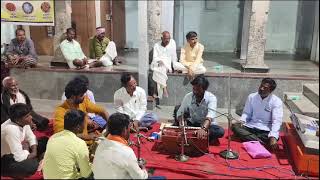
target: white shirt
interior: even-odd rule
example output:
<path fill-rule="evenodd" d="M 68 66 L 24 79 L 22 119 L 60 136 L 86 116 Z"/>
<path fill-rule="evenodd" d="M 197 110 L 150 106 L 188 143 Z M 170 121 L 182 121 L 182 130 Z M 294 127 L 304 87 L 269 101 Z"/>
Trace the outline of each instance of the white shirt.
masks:
<path fill-rule="evenodd" d="M 95 179 L 148 179 L 148 172 L 144 169 L 142 170 L 138 165 L 137 159 L 132 149 L 129 147 L 119 142 L 118 142 L 104 138 L 100 143 L 97 148 L 95 153 L 95 157 L 93 162 L 92 169 Z"/>
<path fill-rule="evenodd" d="M 26 100 L 24 96 L 22 95 L 24 94 L 22 94 L 18 91 L 17 95 L 16 93 L 16 98 L 14 102 L 13 100 L 10 96 L 10 105 L 16 104 L 17 103 L 21 103 L 26 104 Z"/>
<path fill-rule="evenodd" d="M 139 120 L 142 118 L 146 111 L 147 107 L 147 100 L 145 90 L 140 87 L 137 86 L 135 91 L 133 92 L 133 96 L 131 97 L 127 92 L 125 87 L 123 87 L 116 91 L 114 95 L 114 104 L 117 112 L 126 114 L 130 116 L 133 120 Z"/>
<path fill-rule="evenodd" d="M 178 117 L 184 114 L 184 112 L 189 112 L 190 114 L 190 119 L 189 121 L 193 123 L 198 123 L 202 124 L 206 117 L 211 119 L 211 124 L 216 124 L 215 120 L 216 116 L 217 100 L 215 96 L 211 92 L 207 91 L 205 91 L 204 96 L 198 106 L 197 104 L 195 95 L 191 92 L 185 95 L 185 96 L 177 113 Z"/>
<path fill-rule="evenodd" d="M 171 63 L 173 62 L 177 62 L 176 45 L 175 41 L 172 39 L 171 38 L 167 46 L 164 47 L 161 45 L 162 41 L 158 42 L 154 45 L 153 52 L 153 60 L 151 66 L 151 68 L 158 66 L 158 61 L 163 61 L 166 68 L 171 72 Z"/>
<path fill-rule="evenodd" d="M 80 45 L 76 40 L 72 40 L 71 42 L 66 39 L 65 40 L 61 42 L 60 47 L 61 50 L 63 55 L 66 60 L 69 67 L 70 68 L 76 68 L 74 64 L 73 63 L 74 60 L 77 59 L 81 60 L 86 57 L 83 52 Z"/>
<path fill-rule="evenodd" d="M 95 100 L 93 92 L 91 90 L 87 90 L 85 94 L 89 99 L 91 102 L 95 104 L 96 103 Z M 62 100 L 63 103 L 66 99 L 65 92 L 64 92 L 61 98 Z M 93 113 L 88 113 L 88 116 L 91 118 L 95 117 L 95 114 Z"/>
<path fill-rule="evenodd" d="M 260 95 L 256 92 L 249 95 L 246 102 L 241 118 L 241 121 L 243 121 L 245 126 L 249 127 L 250 128 L 255 128 L 266 131 L 270 131 L 268 135 L 268 137 L 274 137 L 278 139 L 279 137 L 279 131 L 282 123 L 283 113 L 283 107 L 281 99 L 279 98 L 275 95 L 271 94 L 267 97 L 263 99 L 262 99 Z"/>
<path fill-rule="evenodd" d="M 37 144 L 36 136 L 34 134 L 31 129 L 29 125 L 25 125 L 24 127 L 21 127 L 9 119 L 2 124 L 1 125 L 1 157 L 4 155 L 9 154 L 13 154 L 14 156 L 15 161 L 20 162 L 26 159 L 30 153 L 28 150 L 23 150 L 22 146 L 22 142 L 25 141 L 29 142 L 30 147 L 33 145 Z"/>

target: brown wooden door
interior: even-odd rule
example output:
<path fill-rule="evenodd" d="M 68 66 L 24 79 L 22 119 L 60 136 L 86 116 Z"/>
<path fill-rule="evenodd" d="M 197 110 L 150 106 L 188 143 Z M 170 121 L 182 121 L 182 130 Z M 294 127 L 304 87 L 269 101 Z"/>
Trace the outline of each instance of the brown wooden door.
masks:
<path fill-rule="evenodd" d="M 101 15 L 101 26 L 106 28 L 106 36 L 110 39 L 114 41 L 116 43 L 117 47 L 121 49 L 125 47 L 126 36 L 125 27 L 125 1 L 123 0 L 114 0 L 112 1 L 109 0 L 105 1 L 100 1 Z M 107 20 L 107 16 L 108 16 L 111 15 L 111 20 Z"/>
<path fill-rule="evenodd" d="M 38 55 L 44 55 L 53 56 L 54 52 L 53 45 L 53 37 L 48 37 L 48 33 L 47 28 L 46 26 L 30 26 L 30 35 L 32 40 L 33 40 L 36 51 Z"/>
<path fill-rule="evenodd" d="M 86 55 L 87 56 L 89 56 L 89 41 L 88 41 L 90 37 L 95 35 L 96 22 L 95 17 L 95 1 L 87 0 L 86 1 L 80 0 L 72 0 L 71 3 L 72 11 L 71 18 L 72 22 L 75 26 L 76 29 L 77 39 L 79 42 L 83 51 Z"/>

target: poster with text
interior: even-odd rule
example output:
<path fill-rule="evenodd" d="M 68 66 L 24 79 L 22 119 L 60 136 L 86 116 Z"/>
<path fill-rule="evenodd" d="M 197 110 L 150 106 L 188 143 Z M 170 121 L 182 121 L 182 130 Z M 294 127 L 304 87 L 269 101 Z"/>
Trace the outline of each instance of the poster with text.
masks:
<path fill-rule="evenodd" d="M 1 22 L 17 24 L 15 25 L 24 25 L 47 26 L 54 26 L 54 0 L 50 0 L 40 1 L 42 0 L 32 1 L 19 0 L 13 1 L 3 1 L 1 0 Z"/>

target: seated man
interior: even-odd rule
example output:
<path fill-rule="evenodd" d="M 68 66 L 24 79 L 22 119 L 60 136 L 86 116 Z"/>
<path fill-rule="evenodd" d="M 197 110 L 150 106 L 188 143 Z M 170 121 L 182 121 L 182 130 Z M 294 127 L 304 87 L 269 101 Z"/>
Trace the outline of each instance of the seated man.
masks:
<path fill-rule="evenodd" d="M 8 119 L 9 119 L 9 107 L 14 104 L 19 103 L 23 103 L 28 105 L 31 108 L 32 124 L 31 126 L 33 130 L 35 128 L 39 130 L 45 130 L 48 128 L 48 124 L 49 122 L 48 118 L 42 116 L 33 111 L 30 99 L 26 93 L 20 89 L 19 90 L 18 84 L 15 78 L 9 76 L 5 78 L 4 77 L 3 84 L 4 89 L 1 95 L 1 123 L 2 123 Z"/>
<path fill-rule="evenodd" d="M 106 122 L 102 117 L 93 113 L 88 113 L 89 120 L 89 124 L 92 124 L 92 130 L 102 130 L 105 128 Z M 84 83 L 87 87 L 88 89 L 89 85 L 89 80 L 86 76 L 82 75 L 77 75 L 73 80 L 75 81 L 79 81 L 80 83 Z M 91 90 L 87 89 L 85 96 L 87 96 L 91 102 L 95 104 L 96 103 L 95 100 L 93 92 Z M 67 99 L 64 92 L 62 96 L 62 102 L 63 102 Z"/>
<path fill-rule="evenodd" d="M 90 57 L 91 59 L 95 59 L 99 60 L 95 62 L 95 66 L 105 66 L 105 67 L 113 65 L 119 65 L 120 61 L 118 61 L 117 54 L 116 46 L 114 42 L 109 40 L 105 35 L 105 28 L 99 27 L 97 28 L 96 29 L 96 34 L 94 37 L 90 38 L 89 46 L 90 50 Z"/>
<path fill-rule="evenodd" d="M 60 43 L 60 48 L 63 55 L 66 60 L 69 67 L 69 68 L 74 69 L 79 69 L 95 67 L 95 65 L 94 60 L 88 60 L 86 56 L 84 54 L 79 43 L 74 39 L 75 37 L 75 30 L 72 28 L 68 28 L 67 31 L 67 38 Z"/>
<path fill-rule="evenodd" d="M 106 138 L 103 138 L 99 144 L 96 150 L 95 155 L 93 162 L 92 168 L 95 179 L 148 179 L 148 174 L 143 164 L 138 164 L 137 159 L 134 152 L 131 147 L 128 146 L 128 141 L 130 134 L 130 119 L 128 115 L 119 113 L 116 113 L 111 115 L 107 123 L 108 131 L 109 133 Z"/>
<path fill-rule="evenodd" d="M 234 132 L 235 136 L 239 137 L 243 141 L 258 141 L 264 145 L 268 145 L 272 149 L 277 149 L 277 141 L 279 138 L 279 131 L 282 123 L 283 113 L 283 108 L 281 99 L 272 93 L 276 87 L 276 83 L 273 79 L 269 78 L 264 78 L 261 83 L 258 92 L 253 93 L 248 96 L 242 115 L 240 119 L 241 123 L 235 124 L 232 127 L 232 131 Z"/>
<path fill-rule="evenodd" d="M 187 126 L 200 127 L 202 128 L 195 132 L 199 138 L 205 138 L 209 135 L 209 141 L 211 144 L 217 142 L 218 138 L 223 137 L 224 133 L 224 129 L 216 124 L 215 120 L 216 114 L 215 112 L 217 107 L 217 101 L 215 96 L 211 92 L 207 91 L 209 84 L 208 80 L 202 75 L 198 75 L 191 83 L 193 88 L 193 92 L 186 94 L 182 102 L 180 107 L 176 105 L 174 112 L 175 117 L 175 121 L 174 125 L 179 125 L 183 119 L 186 120 Z"/>
<path fill-rule="evenodd" d="M 25 36 L 25 30 L 21 28 L 20 28 L 16 30 L 16 38 L 12 39 L 10 44 L 3 59 L 2 59 L 7 67 L 18 67 L 25 68 L 36 67 L 38 58 L 35 49 L 33 41 Z"/>
<path fill-rule="evenodd" d="M 109 115 L 108 114 L 103 108 L 95 104 L 93 104 L 85 94 L 87 90 L 87 87 L 85 83 L 73 80 L 68 83 L 65 88 L 65 95 L 67 99 L 60 105 L 56 108 L 54 115 L 54 133 L 60 132 L 60 131 L 64 130 L 64 117 L 65 113 L 71 109 L 77 109 L 82 111 L 86 113 L 94 113 L 99 115 L 102 116 L 105 121 L 107 120 Z M 93 141 L 90 140 L 93 140 L 97 138 L 98 134 L 93 133 L 89 134 L 88 132 L 92 126 L 91 122 L 89 121 L 87 117 L 86 116 L 83 132 L 77 135 L 84 140 L 87 140 L 89 144 Z"/>
<path fill-rule="evenodd" d="M 198 42 L 197 36 L 197 32 L 191 31 L 186 34 L 187 43 L 182 49 L 181 47 L 180 61 L 183 66 L 179 65 L 179 63 L 175 70 L 180 70 L 184 73 L 188 73 L 189 78 L 194 78 L 194 76 L 199 74 L 203 74 L 206 72 L 206 68 L 203 65 L 203 61 L 202 57 L 204 49 L 204 46 Z"/>
<path fill-rule="evenodd" d="M 117 111 L 118 112 L 123 113 L 129 115 L 130 118 L 134 120 L 133 126 L 137 131 L 139 126 L 144 127 L 149 127 L 156 122 L 158 118 L 157 118 L 155 114 L 151 113 L 146 113 L 147 107 L 147 100 L 145 90 L 140 87 L 137 86 L 137 83 L 135 79 L 132 75 L 133 74 L 125 73 L 121 76 L 121 82 L 123 87 L 117 90 L 114 95 L 114 104 Z"/>
<path fill-rule="evenodd" d="M 176 45 L 175 41 L 174 40 L 170 38 L 170 34 L 167 30 L 162 33 L 161 41 L 155 44 L 153 48 L 153 59 L 151 65 L 151 69 L 153 73 L 152 79 L 157 83 L 157 87 L 158 97 L 161 98 L 163 94 L 166 97 L 168 97 L 167 84 L 166 82 L 168 78 L 167 76 L 167 72 L 172 72 L 172 64 L 173 66 L 174 70 L 176 66 L 184 66 L 180 64 L 182 63 L 177 62 Z"/>
<path fill-rule="evenodd" d="M 71 179 L 86 178 L 90 176 L 92 172 L 91 169 L 91 165 L 89 162 L 89 152 L 86 143 L 81 139 L 77 137 L 77 134 L 82 132 L 84 127 L 85 121 L 85 113 L 79 110 L 69 110 L 64 116 L 64 130 L 51 136 L 49 140 L 47 145 L 47 149 L 44 156 L 44 164 L 43 171 L 44 179 Z"/>
<path fill-rule="evenodd" d="M 9 115 L 10 119 L 1 124 L 1 176 L 9 176 L 14 178 L 19 179 L 33 175 L 37 171 L 42 155 L 45 151 L 46 146 L 48 139 L 47 137 L 40 138 L 38 142 L 30 127 L 32 121 L 31 110 L 30 106 L 20 103 L 12 105 L 9 109 Z"/>

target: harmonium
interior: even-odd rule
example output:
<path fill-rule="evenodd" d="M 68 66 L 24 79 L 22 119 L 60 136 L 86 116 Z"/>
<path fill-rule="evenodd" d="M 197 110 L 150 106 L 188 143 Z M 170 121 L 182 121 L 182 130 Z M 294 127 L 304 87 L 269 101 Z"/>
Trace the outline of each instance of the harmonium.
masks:
<path fill-rule="evenodd" d="M 176 126 L 172 126 L 168 124 L 162 124 L 160 128 L 161 130 L 161 141 L 163 149 L 167 152 L 171 154 L 180 154 L 181 152 L 182 134 L 182 130 L 180 127 Z M 184 142 L 184 153 L 189 156 L 198 156 L 205 155 L 203 154 L 209 152 L 209 143 L 208 136 L 204 139 L 202 139 L 198 138 L 195 132 L 196 131 L 200 129 L 200 127 L 185 127 L 186 138 L 187 142 Z"/>

